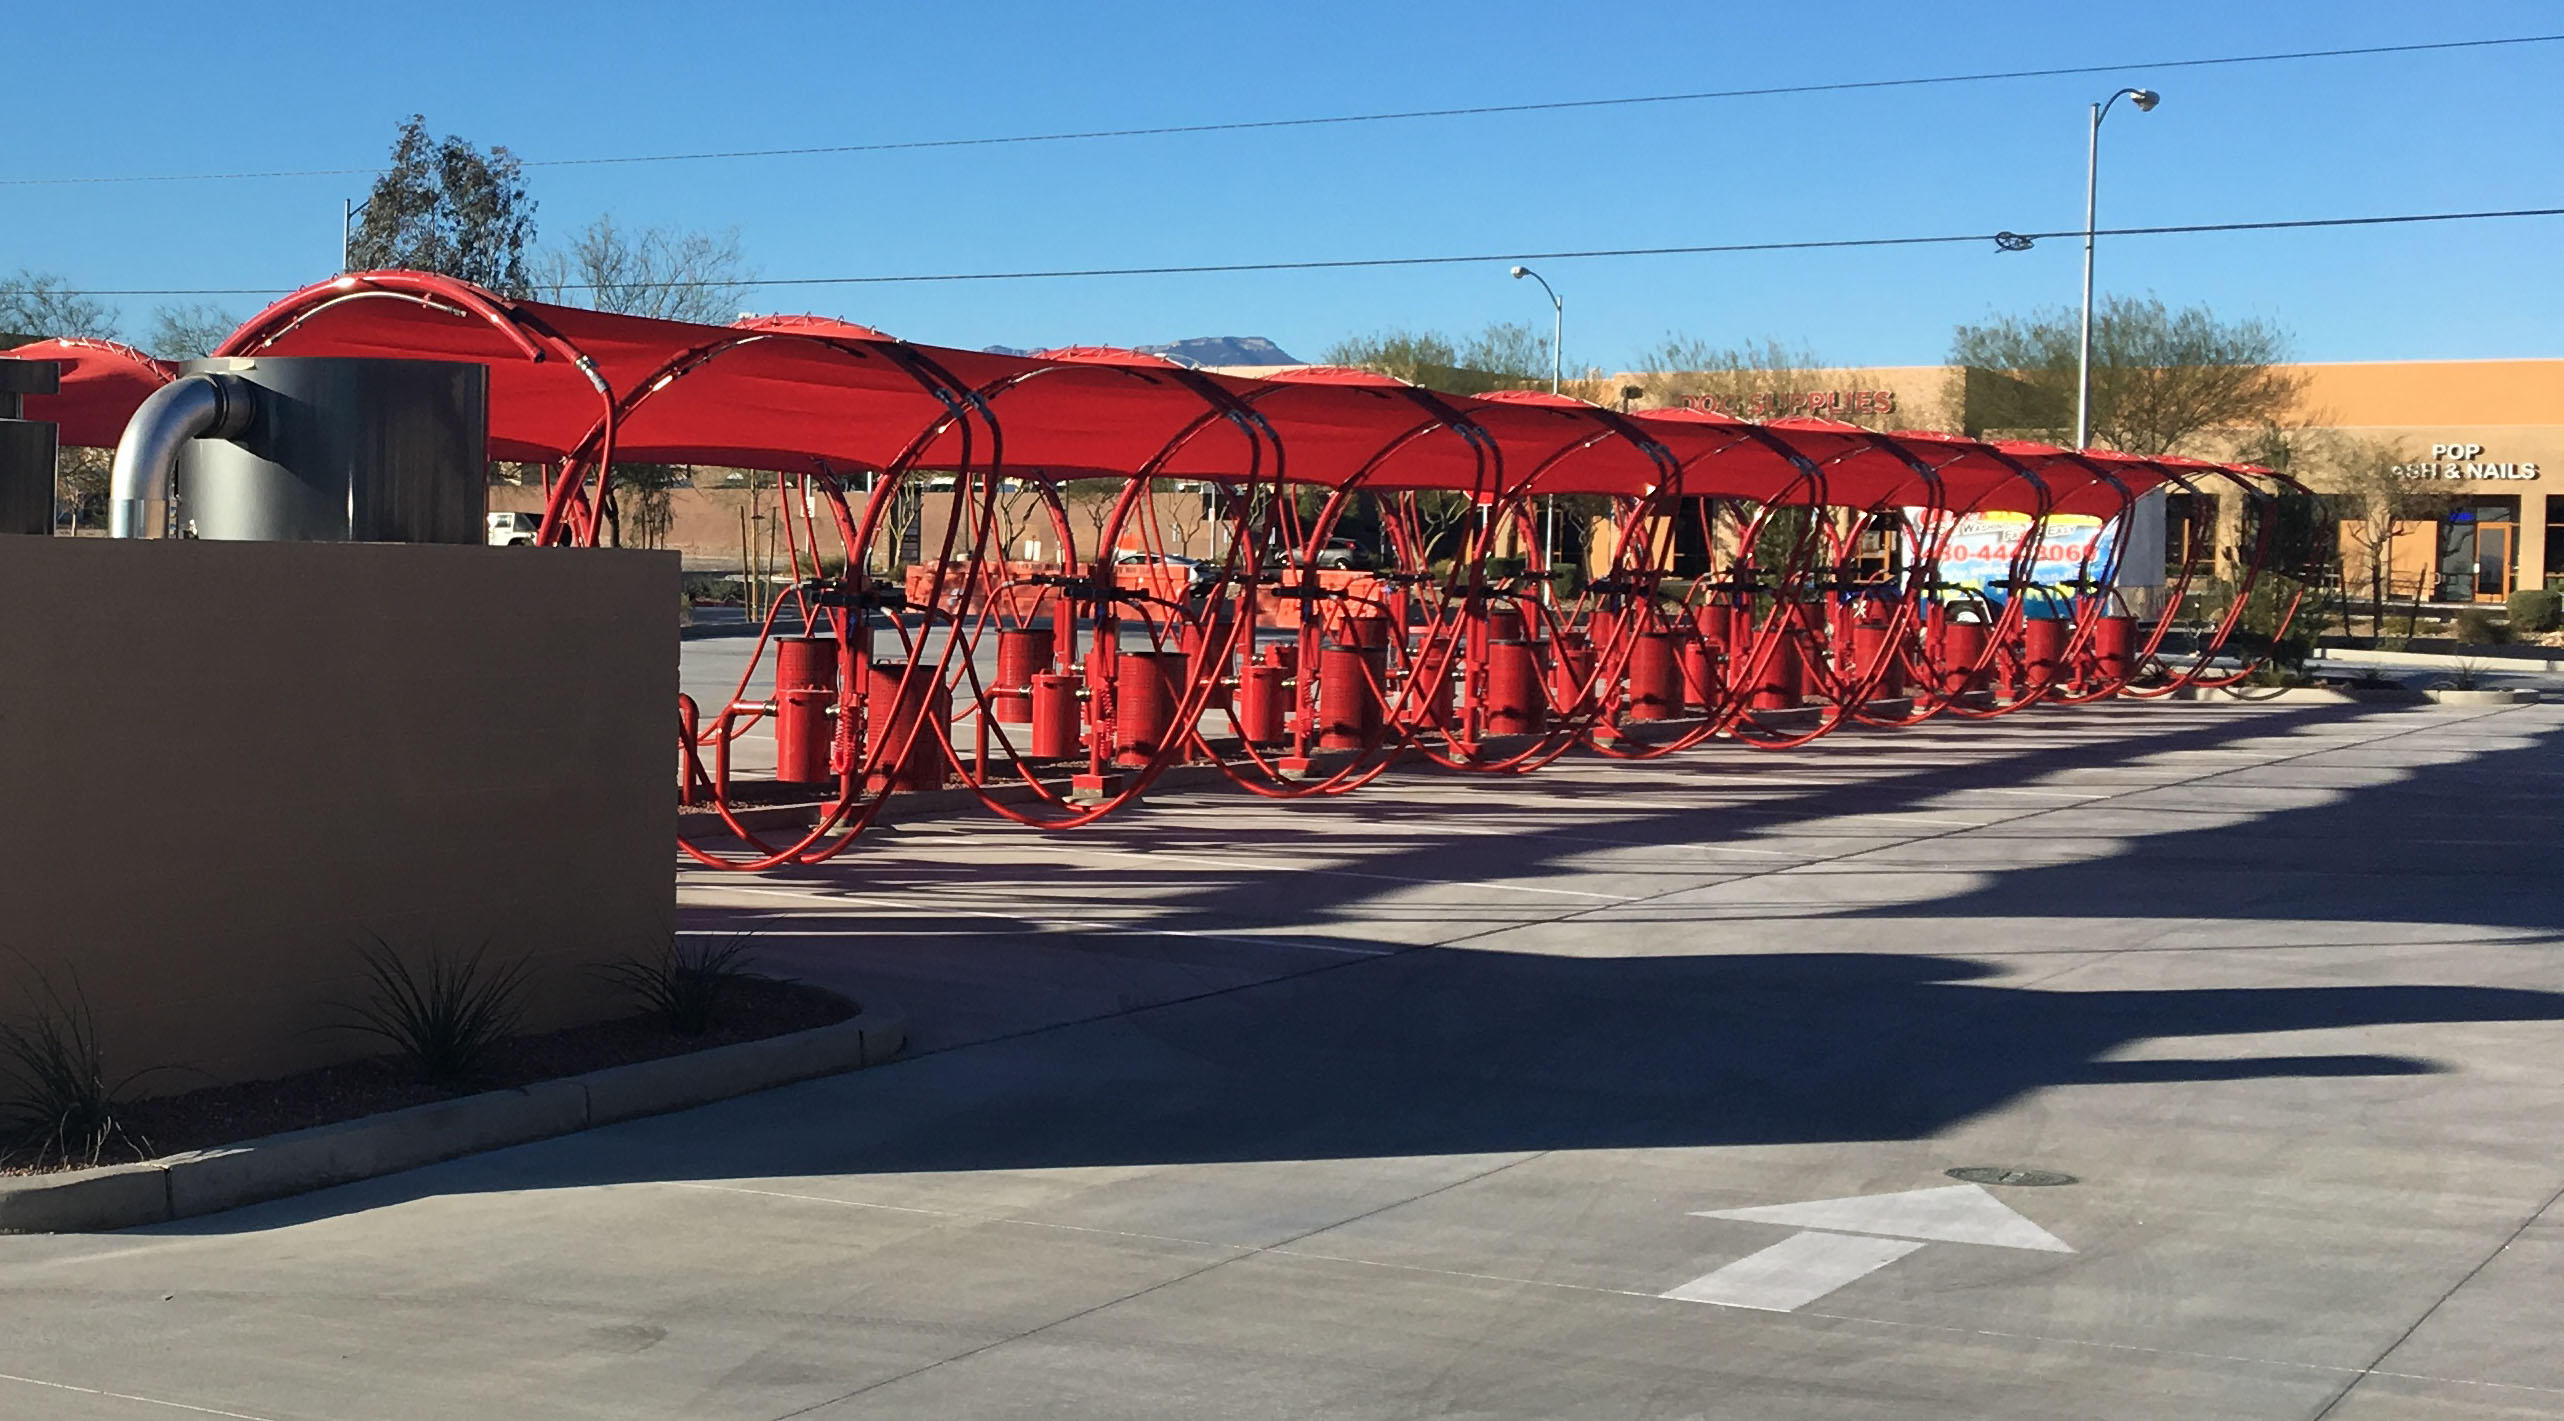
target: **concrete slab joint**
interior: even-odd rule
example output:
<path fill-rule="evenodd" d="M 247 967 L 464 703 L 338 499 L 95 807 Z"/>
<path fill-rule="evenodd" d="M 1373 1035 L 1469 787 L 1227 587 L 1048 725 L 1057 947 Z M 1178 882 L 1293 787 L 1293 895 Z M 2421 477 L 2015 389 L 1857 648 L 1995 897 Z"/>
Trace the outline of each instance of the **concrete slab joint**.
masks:
<path fill-rule="evenodd" d="M 58 1233 L 107 1231 L 197 1216 L 650 1115 L 672 1112 L 886 1061 L 905 1048 L 906 1017 L 894 1009 L 875 1007 L 833 1025 L 480 1094 L 156 1160 L 0 1180 L 0 1233 Z"/>

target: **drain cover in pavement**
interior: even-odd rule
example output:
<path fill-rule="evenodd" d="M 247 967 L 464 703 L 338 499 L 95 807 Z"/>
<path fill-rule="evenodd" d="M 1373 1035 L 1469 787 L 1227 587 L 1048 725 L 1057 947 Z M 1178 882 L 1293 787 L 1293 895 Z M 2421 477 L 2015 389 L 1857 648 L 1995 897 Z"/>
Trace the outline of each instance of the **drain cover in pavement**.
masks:
<path fill-rule="evenodd" d="M 1990 1166 L 1958 1167 L 1945 1171 L 1947 1177 L 1976 1184 L 2020 1187 L 2069 1185 L 2078 1182 L 2075 1176 L 2053 1171 L 2025 1168 Z"/>

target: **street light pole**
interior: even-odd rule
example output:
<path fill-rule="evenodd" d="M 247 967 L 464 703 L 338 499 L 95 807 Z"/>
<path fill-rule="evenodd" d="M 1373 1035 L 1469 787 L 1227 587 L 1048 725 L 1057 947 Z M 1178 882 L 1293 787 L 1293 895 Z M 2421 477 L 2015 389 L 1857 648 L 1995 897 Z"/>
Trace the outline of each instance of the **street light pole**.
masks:
<path fill-rule="evenodd" d="M 2090 447 L 2091 361 L 2093 307 L 2093 273 L 2097 202 L 2097 154 L 2101 124 L 2110 106 L 2121 97 L 2127 97 L 2140 112 L 2151 111 L 2159 102 L 2159 94 L 2150 90 L 2126 87 L 2091 108 L 2087 164 L 2087 196 L 2084 241 L 2075 449 Z"/>
<path fill-rule="evenodd" d="M 1551 394 L 1560 394 L 1563 370 L 1563 301 L 1545 279 L 1525 266 L 1515 265 L 1509 271 L 1514 279 L 1528 278 L 1537 281 L 1553 303 L 1553 333 Z M 1555 495 L 1543 495 L 1543 561 L 1545 572 L 1555 550 Z"/>
<path fill-rule="evenodd" d="M 353 221 L 370 207 L 371 197 L 361 202 L 351 199 L 343 199 L 341 273 L 347 272 L 351 265 Z"/>

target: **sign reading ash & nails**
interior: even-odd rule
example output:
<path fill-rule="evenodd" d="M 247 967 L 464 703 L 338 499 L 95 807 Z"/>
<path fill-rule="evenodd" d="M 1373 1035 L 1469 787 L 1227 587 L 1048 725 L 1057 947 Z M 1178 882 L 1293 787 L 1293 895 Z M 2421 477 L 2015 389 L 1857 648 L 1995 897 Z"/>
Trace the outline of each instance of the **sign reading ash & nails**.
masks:
<path fill-rule="evenodd" d="M 1938 566 L 1941 581 L 1982 591 L 2011 577 L 2013 560 L 2032 530 L 2032 515 L 2014 512 L 1977 512 L 1957 516 Z M 2060 586 L 2084 577 L 2099 577 L 2108 571 L 2118 522 L 2085 515 L 2059 515 L 2048 518 L 2030 577 L 2041 583 Z M 1907 556 L 1916 559 L 1952 516 L 1917 508 L 1906 510 Z M 2004 589 L 1996 588 L 1993 594 L 1999 599 Z"/>
<path fill-rule="evenodd" d="M 2431 460 L 2396 465 L 2391 469 L 2394 475 L 2407 479 L 2536 481 L 2542 475 L 2537 462 L 2481 461 L 2485 446 L 2478 443 L 2439 443 L 2431 445 Z"/>

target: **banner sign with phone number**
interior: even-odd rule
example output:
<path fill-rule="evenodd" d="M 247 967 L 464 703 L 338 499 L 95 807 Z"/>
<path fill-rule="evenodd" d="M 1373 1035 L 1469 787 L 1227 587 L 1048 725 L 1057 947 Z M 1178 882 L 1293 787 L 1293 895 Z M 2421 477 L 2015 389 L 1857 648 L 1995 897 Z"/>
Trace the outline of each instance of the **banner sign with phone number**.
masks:
<path fill-rule="evenodd" d="M 1959 515 L 1942 550 L 1937 576 L 1940 581 L 1982 591 L 2013 576 L 2012 565 L 2035 521 L 2030 514 L 2014 512 L 1982 512 Z M 2100 576 L 2107 573 L 2119 523 L 2085 515 L 2056 515 L 2046 520 L 2030 576 L 2037 582 L 2061 587 L 2079 578 Z M 1917 508 L 1906 510 L 1907 556 L 1917 560 L 1951 516 Z M 2006 589 L 1992 588 L 1998 599 Z"/>

